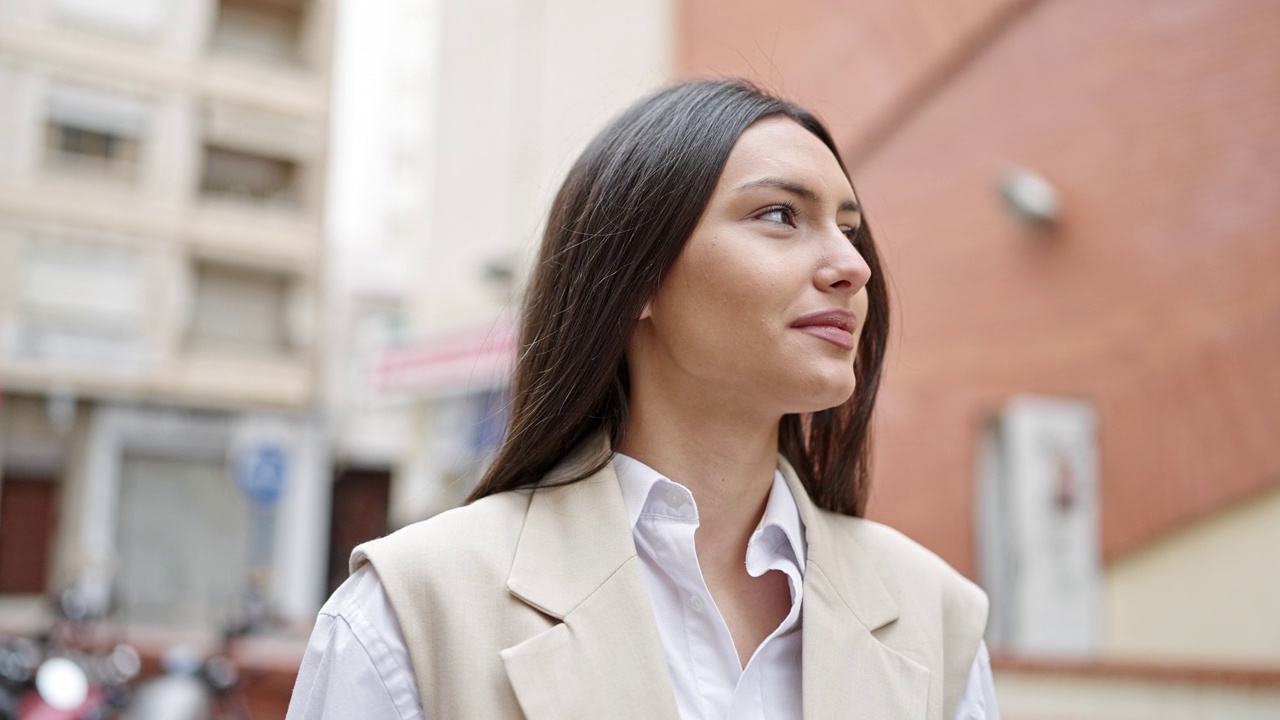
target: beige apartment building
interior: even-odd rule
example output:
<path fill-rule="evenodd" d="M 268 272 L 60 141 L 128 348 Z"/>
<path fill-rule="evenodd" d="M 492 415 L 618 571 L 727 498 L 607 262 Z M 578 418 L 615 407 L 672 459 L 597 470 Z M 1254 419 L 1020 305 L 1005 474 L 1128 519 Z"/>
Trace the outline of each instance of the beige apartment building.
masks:
<path fill-rule="evenodd" d="M 325 0 L 0 0 L 0 484 L 0 624 L 33 623 L 45 591 L 74 586 L 94 604 L 112 602 L 130 625 L 213 630 L 228 619 L 246 591 L 264 593 L 284 618 L 309 618 L 320 589 L 328 506 L 327 460 L 318 414 L 323 210 L 333 6 Z"/>

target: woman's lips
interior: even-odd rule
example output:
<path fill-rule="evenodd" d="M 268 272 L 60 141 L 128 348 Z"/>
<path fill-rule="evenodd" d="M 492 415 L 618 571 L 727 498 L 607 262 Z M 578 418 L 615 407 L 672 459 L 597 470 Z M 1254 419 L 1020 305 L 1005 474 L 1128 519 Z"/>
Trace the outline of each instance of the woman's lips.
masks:
<path fill-rule="evenodd" d="M 791 327 L 832 343 L 846 350 L 852 350 L 856 347 L 853 332 L 856 326 L 856 317 L 850 312 L 838 309 L 831 309 L 808 314 L 798 319 L 792 323 Z"/>
<path fill-rule="evenodd" d="M 855 346 L 853 335 L 849 331 L 833 326 L 815 325 L 798 328 L 799 330 L 828 341 L 846 350 L 853 350 Z"/>

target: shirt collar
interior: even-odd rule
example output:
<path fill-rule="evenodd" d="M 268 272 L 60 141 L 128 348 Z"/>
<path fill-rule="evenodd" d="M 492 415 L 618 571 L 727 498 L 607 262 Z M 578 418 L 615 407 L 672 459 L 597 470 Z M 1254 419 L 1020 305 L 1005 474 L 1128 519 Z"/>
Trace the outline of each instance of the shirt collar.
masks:
<path fill-rule="evenodd" d="M 651 496 L 662 485 L 679 487 L 687 493 L 687 488 L 667 478 L 657 471 L 636 459 L 616 451 L 613 455 L 613 466 L 618 479 L 630 526 L 634 534 L 640 517 L 652 502 Z M 795 499 L 780 470 L 776 470 L 768 501 L 760 522 L 752 535 L 753 540 L 772 526 L 783 532 L 801 571 L 805 568 L 806 550 L 803 527 Z M 690 495 L 690 506 L 694 506 Z M 696 508 L 692 517 L 696 518 Z"/>

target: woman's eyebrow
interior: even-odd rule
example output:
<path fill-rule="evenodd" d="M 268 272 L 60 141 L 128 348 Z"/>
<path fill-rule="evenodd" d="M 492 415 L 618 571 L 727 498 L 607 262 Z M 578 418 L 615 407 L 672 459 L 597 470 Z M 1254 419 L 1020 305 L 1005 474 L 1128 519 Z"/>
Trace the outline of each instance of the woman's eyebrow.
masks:
<path fill-rule="evenodd" d="M 766 177 L 748 182 L 738 187 L 736 191 L 740 192 L 761 187 L 772 187 L 797 196 L 812 203 L 816 203 L 820 200 L 817 193 L 804 185 L 782 179 Z M 861 213 L 860 207 L 854 200 L 844 200 L 839 207 L 840 212 L 854 212 Z"/>

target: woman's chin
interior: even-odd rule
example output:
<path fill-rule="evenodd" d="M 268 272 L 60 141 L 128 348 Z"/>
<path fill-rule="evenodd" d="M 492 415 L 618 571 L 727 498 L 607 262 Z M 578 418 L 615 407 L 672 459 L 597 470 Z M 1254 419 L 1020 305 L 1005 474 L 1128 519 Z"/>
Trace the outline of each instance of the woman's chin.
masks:
<path fill-rule="evenodd" d="M 809 386 L 805 390 L 792 397 L 799 401 L 794 403 L 792 413 L 803 413 L 816 412 L 842 405 L 852 397 L 856 388 L 856 380 L 851 373 L 845 376 L 826 378 Z"/>

